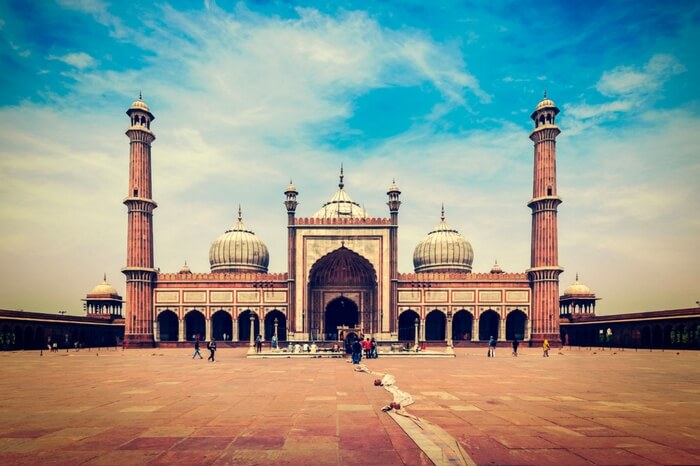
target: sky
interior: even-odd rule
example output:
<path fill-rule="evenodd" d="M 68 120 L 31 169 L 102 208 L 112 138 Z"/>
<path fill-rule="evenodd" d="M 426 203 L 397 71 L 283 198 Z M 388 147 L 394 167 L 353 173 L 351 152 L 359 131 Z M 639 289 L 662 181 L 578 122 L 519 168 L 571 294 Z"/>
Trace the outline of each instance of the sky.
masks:
<path fill-rule="evenodd" d="M 559 107 L 557 148 L 559 255 L 561 292 L 578 277 L 599 296 L 598 315 L 692 307 L 700 298 L 700 6 L 697 2 L 617 1 L 570 2 L 412 1 L 222 1 L 122 2 L 102 0 L 0 0 L 0 308 L 81 315 L 83 297 L 104 278 L 125 296 L 126 243 L 129 142 L 127 109 L 141 93 L 155 116 L 152 153 L 155 263 L 163 272 L 177 272 L 186 261 L 194 272 L 209 272 L 208 252 L 212 241 L 235 224 L 239 204 L 245 224 L 269 247 L 271 272 L 286 272 L 286 215 L 283 192 L 291 179 L 299 190 L 297 216 L 309 217 L 336 192 L 342 162 L 346 191 L 374 217 L 388 217 L 386 190 L 394 179 L 400 188 L 399 272 L 412 272 L 414 246 L 439 223 L 442 203 L 447 222 L 471 242 L 474 252 L 473 272 L 488 272 L 496 260 L 506 272 L 523 272 L 529 267 L 533 152 L 530 114 L 545 92 Z"/>

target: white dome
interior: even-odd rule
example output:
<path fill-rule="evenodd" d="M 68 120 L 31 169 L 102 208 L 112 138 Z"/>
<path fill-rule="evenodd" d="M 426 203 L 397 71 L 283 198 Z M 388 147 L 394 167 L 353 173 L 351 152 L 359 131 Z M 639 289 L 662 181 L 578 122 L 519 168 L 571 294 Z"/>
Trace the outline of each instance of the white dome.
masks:
<path fill-rule="evenodd" d="M 251 272 L 268 273 L 269 253 L 265 244 L 251 231 L 246 229 L 242 221 L 240 207 L 238 220 L 233 229 L 227 231 L 213 242 L 210 248 L 209 259 L 212 272 Z"/>
<path fill-rule="evenodd" d="M 343 177 L 344 178 L 342 166 L 341 168 L 339 188 L 330 200 L 324 204 L 322 208 L 312 215 L 313 218 L 364 218 L 368 217 L 366 210 L 357 203 L 352 200 L 349 195 L 344 189 Z"/>
<path fill-rule="evenodd" d="M 473 250 L 471 245 L 458 231 L 451 228 L 444 219 L 444 207 L 441 216 L 441 221 L 434 230 L 429 233 L 415 248 L 413 261 L 416 273 L 421 272 L 472 272 Z"/>

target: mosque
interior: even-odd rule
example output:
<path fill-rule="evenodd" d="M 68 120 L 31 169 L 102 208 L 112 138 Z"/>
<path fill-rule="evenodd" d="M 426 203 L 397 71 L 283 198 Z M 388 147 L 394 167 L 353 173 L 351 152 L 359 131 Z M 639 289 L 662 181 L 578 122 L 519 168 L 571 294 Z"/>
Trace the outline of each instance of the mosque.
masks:
<path fill-rule="evenodd" d="M 521 272 L 504 272 L 496 263 L 488 273 L 472 272 L 473 251 L 470 243 L 446 219 L 443 208 L 440 221 L 413 250 L 413 272 L 399 272 L 397 239 L 401 191 L 394 182 L 387 188 L 387 215 L 373 218 L 347 192 L 341 167 L 337 191 L 311 217 L 296 216 L 298 191 L 291 182 L 283 193 L 287 216 L 287 271 L 275 273 L 268 271 L 269 255 L 267 247 L 245 223 L 239 207 L 237 224 L 213 241 L 209 251 L 210 273 L 192 273 L 186 265 L 178 272 L 164 273 L 154 266 L 153 213 L 156 206 L 151 187 L 151 146 L 155 139 L 151 126 L 155 116 L 140 96 L 127 111 L 131 123 L 126 133 L 130 141 L 129 191 L 124 203 L 128 211 L 127 265 L 122 270 L 126 277 L 125 316 L 125 347 L 169 346 L 199 338 L 249 343 L 259 333 L 267 341 L 274 335 L 281 341 L 335 342 L 361 336 L 371 336 L 383 344 L 419 340 L 447 344 L 484 341 L 493 336 L 502 341 L 516 339 L 537 344 L 545 339 L 560 340 L 559 283 L 557 209 L 561 201 L 557 194 L 556 171 L 556 139 L 560 130 L 554 121 L 560 109 L 545 95 L 530 115 L 535 125 L 529 137 L 534 143 L 534 169 L 532 197 L 527 204 L 532 212 L 531 267 Z M 113 304 L 119 297 L 109 296 Z"/>

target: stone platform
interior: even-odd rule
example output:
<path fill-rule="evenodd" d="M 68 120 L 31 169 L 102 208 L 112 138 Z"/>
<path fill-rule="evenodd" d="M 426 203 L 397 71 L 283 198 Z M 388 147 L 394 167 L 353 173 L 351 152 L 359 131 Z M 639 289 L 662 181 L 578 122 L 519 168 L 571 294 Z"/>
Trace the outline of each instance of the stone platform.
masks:
<path fill-rule="evenodd" d="M 177 464 L 340 465 L 512 464 L 525 465 L 700 464 L 700 352 L 565 350 L 545 359 L 537 349 L 523 348 L 515 359 L 506 348 L 498 348 L 496 358 L 487 358 L 482 349 L 456 349 L 456 358 L 380 358 L 364 362 L 371 371 L 394 374 L 397 386 L 416 401 L 406 410 L 436 429 L 421 428 L 382 410 L 392 398 L 385 389 L 372 385 L 376 375 L 356 371 L 345 359 L 248 359 L 244 348 L 218 350 L 216 363 L 191 359 L 191 350 L 171 349 L 89 351 L 49 353 L 27 352 L 0 353 L 0 465 L 106 465 Z M 453 456 L 444 453 L 451 443 Z"/>

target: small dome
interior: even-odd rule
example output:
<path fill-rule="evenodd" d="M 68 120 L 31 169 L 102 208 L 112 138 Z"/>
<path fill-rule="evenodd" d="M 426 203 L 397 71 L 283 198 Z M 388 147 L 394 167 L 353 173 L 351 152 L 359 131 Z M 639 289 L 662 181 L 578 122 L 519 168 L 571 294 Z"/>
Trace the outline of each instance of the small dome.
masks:
<path fill-rule="evenodd" d="M 556 107 L 555 103 L 551 100 L 545 97 L 538 103 L 535 109 L 536 111 L 547 107 Z"/>
<path fill-rule="evenodd" d="M 490 271 L 491 274 L 500 274 L 504 273 L 504 272 L 501 267 L 496 260 Z"/>
<path fill-rule="evenodd" d="M 322 208 L 311 217 L 316 218 L 364 218 L 368 217 L 366 210 L 356 202 L 352 201 L 348 193 L 344 189 L 343 176 L 343 169 L 341 165 L 339 188 L 330 200 L 324 204 Z"/>
<path fill-rule="evenodd" d="M 130 110 L 142 110 L 150 113 L 150 109 L 147 104 L 143 101 L 141 95 L 139 95 L 139 99 L 135 100 L 130 106 Z"/>
<path fill-rule="evenodd" d="M 211 272 L 253 272 L 268 273 L 269 253 L 265 244 L 251 231 L 246 229 L 242 221 L 241 211 L 239 206 L 238 220 L 233 229 L 227 231 L 213 242 L 210 248 L 209 259 L 211 267 Z"/>
<path fill-rule="evenodd" d="M 293 183 L 291 179 L 290 178 L 290 182 L 288 186 L 285 191 L 285 193 L 297 193 L 297 190 Z"/>
<path fill-rule="evenodd" d="M 94 287 L 88 294 L 88 297 L 95 297 L 99 296 L 103 297 L 114 296 L 119 296 L 117 290 L 108 283 L 106 281 L 106 273 L 103 279 L 103 282 Z"/>
<path fill-rule="evenodd" d="M 184 265 L 178 273 L 181 274 L 192 274 L 192 273 L 186 261 L 185 261 Z"/>
<path fill-rule="evenodd" d="M 575 282 L 565 289 L 564 294 L 566 296 L 578 296 L 585 295 L 589 296 L 594 294 L 587 286 L 579 282 L 578 274 L 576 274 L 576 278 Z"/>
<path fill-rule="evenodd" d="M 396 185 L 395 180 L 392 180 L 392 184 L 388 189 L 387 195 L 389 193 L 395 192 L 399 192 L 400 194 L 400 190 L 398 186 Z"/>
<path fill-rule="evenodd" d="M 441 213 L 441 222 L 416 246 L 413 259 L 415 272 L 472 272 L 473 250 L 471 245 L 458 231 L 451 228 L 445 220 L 444 206 Z"/>

